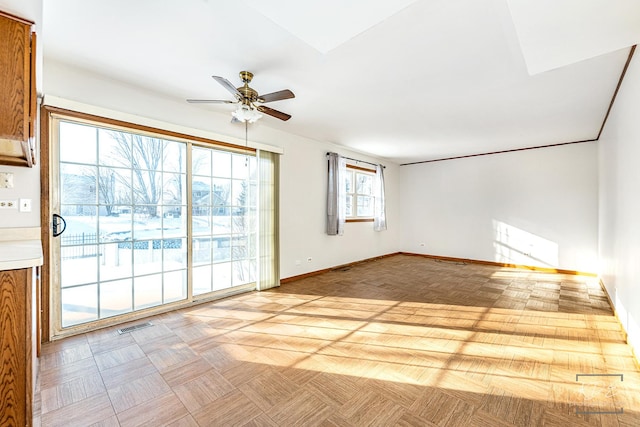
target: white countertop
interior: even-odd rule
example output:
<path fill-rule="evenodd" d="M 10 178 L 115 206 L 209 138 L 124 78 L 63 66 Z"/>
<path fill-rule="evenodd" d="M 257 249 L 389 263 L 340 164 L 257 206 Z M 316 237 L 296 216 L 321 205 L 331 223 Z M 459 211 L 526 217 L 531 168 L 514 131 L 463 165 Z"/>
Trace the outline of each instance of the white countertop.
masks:
<path fill-rule="evenodd" d="M 41 240 L 32 240 L 0 241 L 0 271 L 27 268 L 43 265 L 43 257 Z"/>

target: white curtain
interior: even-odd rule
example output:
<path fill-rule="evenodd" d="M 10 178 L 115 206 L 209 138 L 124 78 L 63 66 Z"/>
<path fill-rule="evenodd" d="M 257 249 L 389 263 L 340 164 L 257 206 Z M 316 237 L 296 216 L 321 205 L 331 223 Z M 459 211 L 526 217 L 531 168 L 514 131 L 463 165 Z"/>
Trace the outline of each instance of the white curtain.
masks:
<path fill-rule="evenodd" d="M 374 231 L 382 231 L 387 229 L 386 220 L 385 195 L 384 182 L 384 167 L 380 164 L 376 166 L 376 173 L 374 183 L 374 195 L 375 199 L 374 210 Z"/>
<path fill-rule="evenodd" d="M 258 207 L 259 211 L 258 220 L 258 243 L 257 247 L 258 269 L 258 279 L 256 285 L 258 291 L 280 286 L 279 255 L 279 154 L 258 149 L 257 153 L 258 167 Z"/>
<path fill-rule="evenodd" d="M 327 216 L 326 233 L 329 235 L 343 235 L 346 216 L 346 159 L 340 156 L 336 153 L 328 153 L 328 176 L 327 199 Z"/>

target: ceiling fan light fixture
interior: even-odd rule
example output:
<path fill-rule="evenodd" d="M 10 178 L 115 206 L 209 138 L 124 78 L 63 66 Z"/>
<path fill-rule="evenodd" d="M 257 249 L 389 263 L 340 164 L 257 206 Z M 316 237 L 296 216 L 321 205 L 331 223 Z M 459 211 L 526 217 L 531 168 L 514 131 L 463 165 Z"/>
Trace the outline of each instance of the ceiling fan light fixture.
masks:
<path fill-rule="evenodd" d="M 250 107 L 246 105 L 240 105 L 238 109 L 232 112 L 232 116 L 237 120 L 243 122 L 254 123 L 263 116 L 257 110 Z"/>

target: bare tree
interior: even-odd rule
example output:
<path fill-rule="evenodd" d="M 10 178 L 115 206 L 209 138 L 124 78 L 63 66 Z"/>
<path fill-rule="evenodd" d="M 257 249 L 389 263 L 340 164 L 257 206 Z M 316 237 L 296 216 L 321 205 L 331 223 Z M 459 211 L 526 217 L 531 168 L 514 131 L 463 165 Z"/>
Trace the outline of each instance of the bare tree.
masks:
<path fill-rule="evenodd" d="M 235 270 L 238 278 L 243 282 L 247 281 L 251 277 L 250 266 L 245 265 L 245 260 L 249 260 L 249 249 L 250 223 L 247 216 L 248 190 L 247 181 L 241 181 L 241 190 L 237 197 L 235 203 L 237 207 L 233 208 L 232 219 L 234 228 L 233 233 L 239 233 L 242 239 L 240 245 L 232 245 L 233 259 L 236 260 L 233 264 Z"/>
<path fill-rule="evenodd" d="M 134 204 L 145 205 L 144 209 L 149 216 L 158 217 L 158 205 L 162 196 L 162 177 L 161 167 L 163 160 L 163 146 L 165 142 L 160 139 L 134 134 L 112 131 L 109 135 L 116 141 L 118 150 L 114 155 L 113 159 L 123 166 L 132 167 L 133 173 L 133 183 L 124 183 L 132 188 Z"/>
<path fill-rule="evenodd" d="M 115 175 L 112 170 L 100 168 L 97 179 L 99 195 L 101 199 L 101 204 L 104 204 L 106 209 L 107 215 L 111 216 L 113 213 L 114 206 L 116 202 L 115 179 Z"/>

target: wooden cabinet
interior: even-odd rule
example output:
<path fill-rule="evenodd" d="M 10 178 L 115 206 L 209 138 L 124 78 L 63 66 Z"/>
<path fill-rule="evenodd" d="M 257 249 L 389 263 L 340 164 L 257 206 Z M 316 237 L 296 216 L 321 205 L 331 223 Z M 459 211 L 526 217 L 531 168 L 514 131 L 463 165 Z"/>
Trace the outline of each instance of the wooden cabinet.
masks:
<path fill-rule="evenodd" d="M 35 130 L 36 108 L 35 73 L 35 45 L 36 37 L 32 30 L 33 23 L 4 13 L 0 11 L 0 164 L 31 167 L 35 162 Z"/>
<path fill-rule="evenodd" d="M 32 426 L 33 370 L 32 337 L 32 324 L 33 268 L 0 271 L 0 342 L 1 346 L 0 357 L 0 426 Z"/>

